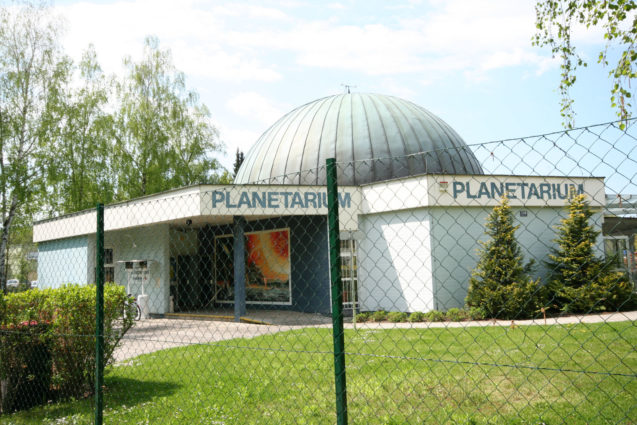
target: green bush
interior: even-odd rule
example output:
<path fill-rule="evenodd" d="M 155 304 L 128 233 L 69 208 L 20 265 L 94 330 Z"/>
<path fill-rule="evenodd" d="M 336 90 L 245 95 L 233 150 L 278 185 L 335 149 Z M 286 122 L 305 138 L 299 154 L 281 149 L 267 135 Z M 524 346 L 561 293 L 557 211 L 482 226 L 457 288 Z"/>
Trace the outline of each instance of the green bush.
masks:
<path fill-rule="evenodd" d="M 356 314 L 356 322 L 363 323 L 361 322 L 366 322 L 370 320 L 370 313 L 368 312 L 364 312 Z"/>
<path fill-rule="evenodd" d="M 372 320 L 376 322 L 381 322 L 386 320 L 387 316 L 387 312 L 383 310 L 379 310 L 372 313 Z"/>
<path fill-rule="evenodd" d="M 633 309 L 636 304 L 634 289 L 625 272 L 614 270 L 614 258 L 602 259 L 595 256 L 594 249 L 599 233 L 589 222 L 593 214 L 585 195 L 572 193 L 568 205 L 568 215 L 558 227 L 557 248 L 549 255 L 550 261 L 546 264 L 552 271 L 547 288 L 549 303 L 562 312 L 573 313 L 587 313 L 603 311 L 615 311 Z"/>
<path fill-rule="evenodd" d="M 479 307 L 470 307 L 467 312 L 468 316 L 470 320 L 482 320 L 486 318 L 486 315 L 483 309 Z"/>
<path fill-rule="evenodd" d="M 564 303 L 559 307 L 561 311 L 568 313 L 584 313 L 606 311 L 616 311 L 634 308 L 635 304 L 635 295 L 633 291 L 633 286 L 624 272 L 613 272 L 598 277 L 593 281 L 578 287 L 574 287 L 565 285 L 558 287 L 555 293 L 555 297 Z"/>
<path fill-rule="evenodd" d="M 52 373 L 50 339 L 46 337 L 49 329 L 49 323 L 22 322 L 18 326 L 8 325 L 0 326 L 0 378 L 5 389 L 0 392 L 0 412 L 7 413 L 28 408 L 45 403 L 48 399 Z"/>
<path fill-rule="evenodd" d="M 413 312 L 409 315 L 408 320 L 409 322 L 413 323 L 420 322 L 424 322 L 426 319 L 425 313 L 421 312 Z"/>
<path fill-rule="evenodd" d="M 637 309 L 637 296 L 634 285 L 630 281 L 626 273 L 624 272 L 617 271 L 608 273 L 598 279 L 599 284 L 605 288 L 606 292 L 604 300 L 605 308 L 609 311 L 623 311 Z"/>
<path fill-rule="evenodd" d="M 449 321 L 455 322 L 462 321 L 466 320 L 468 317 L 468 313 L 464 310 L 457 308 L 450 308 L 446 313 L 446 319 Z"/>
<path fill-rule="evenodd" d="M 17 326 L 23 322 L 45 322 L 50 324 L 46 337 L 50 343 L 53 369 L 52 383 L 57 395 L 63 398 L 70 397 L 81 397 L 91 394 L 94 388 L 95 358 L 95 286 L 68 285 L 61 288 L 29 291 L 7 295 L 3 313 L 1 326 Z M 124 287 L 113 284 L 106 284 L 104 290 L 104 364 L 108 365 L 112 360 L 113 353 L 123 336 L 133 324 L 133 305 L 129 303 Z M 126 307 L 130 309 L 127 314 L 123 314 Z"/>
<path fill-rule="evenodd" d="M 404 312 L 389 312 L 387 315 L 387 320 L 394 323 L 399 322 L 406 322 L 408 317 L 408 314 Z"/>
<path fill-rule="evenodd" d="M 446 317 L 444 312 L 443 312 L 436 310 L 432 310 L 425 314 L 425 316 L 427 321 L 434 322 L 440 322 L 444 321 Z"/>
<path fill-rule="evenodd" d="M 32 288 L 31 287 L 29 283 L 27 283 L 21 282 L 23 283 L 19 283 L 17 287 L 7 287 L 7 293 L 12 293 L 23 292 L 28 290 Z"/>

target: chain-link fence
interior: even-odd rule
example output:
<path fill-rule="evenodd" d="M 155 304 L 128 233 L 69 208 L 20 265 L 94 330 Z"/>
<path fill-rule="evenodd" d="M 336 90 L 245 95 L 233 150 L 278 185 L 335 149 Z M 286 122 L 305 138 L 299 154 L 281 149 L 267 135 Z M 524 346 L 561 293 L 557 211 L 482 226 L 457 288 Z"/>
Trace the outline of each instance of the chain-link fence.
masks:
<path fill-rule="evenodd" d="M 252 424 L 256 423 L 331 424 L 509 423 L 628 424 L 637 422 L 637 299 L 635 295 L 637 226 L 637 140 L 634 120 L 623 131 L 614 123 L 544 135 L 394 157 L 335 164 L 338 188 L 330 202 L 326 167 L 246 185 L 188 187 L 104 207 L 103 248 L 96 230 L 97 211 L 86 211 L 36 223 L 33 234 L 38 246 L 38 280 L 42 289 L 6 295 L 3 300 L 0 356 L 2 423 L 93 423 L 102 401 L 95 402 L 95 392 L 102 393 L 104 423 Z M 96 375 L 95 301 L 98 251 L 104 262 L 104 291 L 104 381 Z M 328 206 L 338 205 L 338 221 L 328 219 Z M 400 178 L 368 180 L 383 173 Z M 330 253 L 340 262 L 330 269 Z M 457 172 L 470 166 L 472 175 Z"/>

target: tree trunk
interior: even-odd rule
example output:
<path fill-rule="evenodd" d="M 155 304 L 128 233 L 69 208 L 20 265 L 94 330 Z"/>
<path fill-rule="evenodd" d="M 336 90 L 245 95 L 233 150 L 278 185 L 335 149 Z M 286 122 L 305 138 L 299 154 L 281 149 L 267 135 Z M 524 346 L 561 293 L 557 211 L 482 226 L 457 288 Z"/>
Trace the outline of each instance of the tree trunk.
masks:
<path fill-rule="evenodd" d="M 5 295 L 7 292 L 6 281 L 7 279 L 6 266 L 8 242 L 9 234 L 14 216 L 18 205 L 18 200 L 16 194 L 12 194 L 11 205 L 7 215 L 3 223 L 0 244 L 0 288 Z"/>

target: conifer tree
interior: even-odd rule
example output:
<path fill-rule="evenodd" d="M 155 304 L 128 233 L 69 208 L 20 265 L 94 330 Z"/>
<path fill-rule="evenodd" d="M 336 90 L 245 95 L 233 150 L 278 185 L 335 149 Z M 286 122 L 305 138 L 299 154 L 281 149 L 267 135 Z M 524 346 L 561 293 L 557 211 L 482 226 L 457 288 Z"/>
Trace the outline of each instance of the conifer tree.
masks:
<path fill-rule="evenodd" d="M 238 172 L 244 160 L 244 153 L 237 148 L 235 159 L 235 161 L 233 165 L 233 177 L 236 178 Z"/>
<path fill-rule="evenodd" d="M 533 316 L 539 309 L 538 280 L 532 281 L 527 272 L 531 264 L 523 266 L 523 258 L 519 245 L 515 237 L 515 231 L 520 227 L 513 224 L 513 215 L 507 198 L 503 197 L 500 204 L 494 207 L 487 220 L 485 233 L 491 238 L 487 241 L 482 243 L 482 247 L 479 251 L 480 259 L 472 274 L 466 301 L 469 307 L 476 307 L 482 309 L 488 317 L 513 319 Z"/>
<path fill-rule="evenodd" d="M 549 281 L 549 302 L 561 311 L 573 313 L 587 313 L 597 311 L 625 309 L 633 304 L 632 288 L 625 273 L 612 269 L 612 259 L 604 260 L 595 255 L 595 245 L 600 232 L 596 230 L 591 223 L 592 211 L 585 195 L 572 193 L 568 205 L 568 215 L 558 228 L 557 246 L 549 256 L 550 260 L 547 264 L 552 272 Z"/>

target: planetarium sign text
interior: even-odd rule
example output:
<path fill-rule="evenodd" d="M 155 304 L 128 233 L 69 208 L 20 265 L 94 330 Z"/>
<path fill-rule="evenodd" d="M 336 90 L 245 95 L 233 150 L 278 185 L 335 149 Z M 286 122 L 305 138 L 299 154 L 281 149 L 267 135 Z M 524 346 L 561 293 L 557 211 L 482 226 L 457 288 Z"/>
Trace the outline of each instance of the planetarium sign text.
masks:
<path fill-rule="evenodd" d="M 519 199 L 528 200 L 537 199 L 548 200 L 567 199 L 570 193 L 574 192 L 580 194 L 584 193 L 584 184 L 556 183 L 539 183 L 517 182 L 490 182 L 452 181 L 452 188 L 453 196 L 456 200 L 460 195 L 469 199 L 500 199 L 505 195 L 510 199 Z"/>
<path fill-rule="evenodd" d="M 286 191 L 276 190 L 244 190 L 238 191 L 216 190 L 211 192 L 211 198 L 212 208 L 243 209 L 318 209 L 328 208 L 327 191 L 312 191 L 290 190 Z M 338 196 L 340 208 L 351 208 L 352 204 L 352 197 L 350 192 L 339 192 Z"/>

